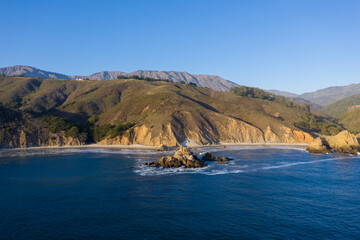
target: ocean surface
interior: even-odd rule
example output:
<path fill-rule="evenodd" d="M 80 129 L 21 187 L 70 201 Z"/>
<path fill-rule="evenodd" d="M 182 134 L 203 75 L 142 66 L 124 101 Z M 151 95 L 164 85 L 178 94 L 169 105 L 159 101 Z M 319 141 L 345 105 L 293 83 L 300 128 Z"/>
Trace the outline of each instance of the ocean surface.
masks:
<path fill-rule="evenodd" d="M 203 169 L 157 169 L 144 166 L 144 162 L 157 160 L 170 152 L 161 153 L 148 150 L 76 149 L 0 150 L 0 239 L 201 239 L 360 239 L 360 157 L 356 155 L 335 154 L 313 155 L 305 152 L 303 148 L 289 147 L 243 146 L 239 147 L 218 147 L 195 149 L 197 155 L 210 150 L 217 156 L 227 156 L 235 159 L 224 166 L 213 162 Z"/>

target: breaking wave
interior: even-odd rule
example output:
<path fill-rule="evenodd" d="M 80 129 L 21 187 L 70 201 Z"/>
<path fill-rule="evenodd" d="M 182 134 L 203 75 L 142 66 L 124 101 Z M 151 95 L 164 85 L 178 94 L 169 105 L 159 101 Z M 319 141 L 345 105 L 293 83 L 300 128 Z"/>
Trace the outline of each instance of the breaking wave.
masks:
<path fill-rule="evenodd" d="M 151 155 L 158 154 L 158 152 L 154 150 L 132 149 L 115 149 L 93 148 L 66 148 L 62 149 L 56 148 L 53 149 L 49 148 L 41 148 L 37 149 L 4 149 L 0 150 L 0 158 L 24 157 L 27 157 L 43 155 L 58 155 L 63 154 L 86 153 L 110 154 L 126 155 Z M 169 152 L 166 153 L 170 154 Z"/>

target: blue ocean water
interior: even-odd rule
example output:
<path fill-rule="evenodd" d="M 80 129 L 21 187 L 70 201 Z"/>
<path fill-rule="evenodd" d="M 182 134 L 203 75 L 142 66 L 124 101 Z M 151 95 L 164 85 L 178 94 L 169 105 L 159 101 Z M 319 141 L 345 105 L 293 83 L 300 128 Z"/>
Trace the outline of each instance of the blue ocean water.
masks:
<path fill-rule="evenodd" d="M 198 149 L 193 150 L 198 154 L 211 150 L 215 155 L 234 157 L 233 161 L 225 165 L 213 163 L 204 169 L 175 169 L 170 170 L 150 168 L 143 165 L 146 161 L 153 161 L 168 153 L 140 150 L 83 149 L 39 150 L 0 150 L 0 239 L 213 239 L 360 239 L 360 156 L 335 154 L 321 155 L 313 155 L 306 152 L 302 148 L 288 147 L 237 147 Z"/>

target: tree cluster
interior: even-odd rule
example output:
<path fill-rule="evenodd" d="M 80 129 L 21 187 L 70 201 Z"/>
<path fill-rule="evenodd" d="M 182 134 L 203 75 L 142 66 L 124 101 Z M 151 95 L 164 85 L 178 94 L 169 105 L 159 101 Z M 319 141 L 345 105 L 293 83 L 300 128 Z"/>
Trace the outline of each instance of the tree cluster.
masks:
<path fill-rule="evenodd" d="M 91 133 L 92 139 L 96 142 L 98 142 L 106 138 L 107 137 L 114 138 L 118 136 L 120 136 L 126 131 L 134 126 L 134 124 L 132 123 L 120 123 L 116 125 L 113 125 L 107 124 L 100 126 L 94 125 L 89 129 L 91 129 Z"/>
<path fill-rule="evenodd" d="M 240 96 L 250 97 L 251 98 L 255 98 L 264 99 L 272 101 L 275 100 L 276 97 L 272 94 L 266 92 L 258 88 L 246 87 L 247 86 L 242 86 L 240 87 L 234 87 L 230 88 L 230 92 Z"/>
<path fill-rule="evenodd" d="M 294 126 L 307 131 L 311 131 L 326 135 L 335 135 L 344 129 L 340 126 L 330 121 L 326 121 L 323 117 L 319 117 L 314 115 L 308 112 L 307 119 L 299 121 L 294 124 Z"/>
<path fill-rule="evenodd" d="M 49 129 L 51 133 L 55 133 L 63 131 L 65 132 L 65 136 L 68 137 L 77 138 L 81 140 L 86 141 L 88 137 L 86 131 L 81 131 L 78 126 L 70 122 L 66 119 L 54 116 L 44 116 L 43 115 L 42 120 L 48 124 Z"/>
<path fill-rule="evenodd" d="M 138 80 L 153 81 L 161 81 L 170 82 L 170 80 L 166 79 L 161 79 L 155 78 L 145 77 L 141 75 L 132 75 L 127 77 L 122 75 L 120 75 L 116 78 L 119 79 L 134 79 Z"/>

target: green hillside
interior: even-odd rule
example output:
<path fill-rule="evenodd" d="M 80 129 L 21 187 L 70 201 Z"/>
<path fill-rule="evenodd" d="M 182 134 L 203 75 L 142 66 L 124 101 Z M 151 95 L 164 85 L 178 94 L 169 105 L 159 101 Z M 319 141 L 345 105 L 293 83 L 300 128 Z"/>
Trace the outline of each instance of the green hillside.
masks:
<path fill-rule="evenodd" d="M 349 111 L 351 111 L 355 109 L 360 107 L 360 94 L 359 94 L 348 97 L 336 102 L 325 107 L 321 110 L 323 113 L 328 115 L 332 117 L 337 117 Z"/>
<path fill-rule="evenodd" d="M 352 132 L 356 133 L 360 133 L 360 110 L 358 107 L 357 109 L 347 112 L 337 117 L 339 121 L 344 127 Z"/>
<path fill-rule="evenodd" d="M 358 94 L 346 98 L 327 106 L 321 110 L 321 112 L 336 119 L 338 122 L 340 124 L 345 128 L 355 133 L 359 133 L 360 131 L 360 94 Z"/>
<path fill-rule="evenodd" d="M 247 88 L 250 93 L 245 96 L 243 92 L 221 92 L 188 84 L 159 81 L 150 81 L 131 79 L 123 79 L 108 81 L 96 81 L 86 80 L 82 81 L 17 77 L 0 77 L 0 103 L 9 109 L 20 110 L 49 125 L 53 122 L 61 124 L 59 128 L 53 126 L 53 129 L 68 131 L 72 130 L 72 134 L 77 136 L 86 134 L 88 141 L 99 141 L 108 137 L 127 136 L 133 143 L 156 144 L 166 139 L 170 143 L 181 142 L 191 139 L 198 143 L 204 144 L 225 141 L 261 141 L 266 131 L 273 133 L 281 140 L 287 129 L 296 129 L 325 134 L 334 134 L 342 129 L 324 117 L 312 114 L 308 106 L 303 106 L 257 89 Z M 57 117 L 66 121 L 67 125 L 49 117 Z"/>

